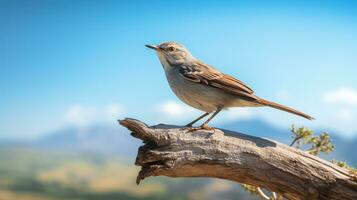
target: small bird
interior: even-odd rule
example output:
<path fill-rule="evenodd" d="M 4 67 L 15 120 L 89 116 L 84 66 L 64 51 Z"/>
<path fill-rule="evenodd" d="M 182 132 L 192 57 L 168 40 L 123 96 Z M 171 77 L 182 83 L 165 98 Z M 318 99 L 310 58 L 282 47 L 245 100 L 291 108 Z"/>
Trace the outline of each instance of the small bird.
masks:
<path fill-rule="evenodd" d="M 192 128 L 192 130 L 205 129 L 209 130 L 213 129 L 207 125 L 222 109 L 226 109 L 232 107 L 255 107 L 268 106 L 274 108 L 300 116 L 310 120 L 314 119 L 314 118 L 306 114 L 291 108 L 261 98 L 255 95 L 253 90 L 243 82 L 229 75 L 223 73 L 211 66 L 202 62 L 194 57 L 184 46 L 176 42 L 164 42 L 157 46 L 151 45 L 144 45 L 147 47 L 155 50 L 164 69 L 169 85 L 178 98 L 190 106 L 205 112 L 204 114 L 185 126 L 190 127 L 197 122 L 211 113 L 213 113 L 200 127 Z"/>

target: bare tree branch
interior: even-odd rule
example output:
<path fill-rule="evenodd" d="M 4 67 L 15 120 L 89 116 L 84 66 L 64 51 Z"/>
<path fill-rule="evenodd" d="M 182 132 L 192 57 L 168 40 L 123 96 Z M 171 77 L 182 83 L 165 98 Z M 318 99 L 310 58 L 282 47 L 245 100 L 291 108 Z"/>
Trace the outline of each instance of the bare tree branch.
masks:
<path fill-rule="evenodd" d="M 167 125 L 158 125 L 150 128 L 144 123 L 134 119 L 125 119 L 118 122 L 130 130 L 133 136 L 142 140 L 145 144 L 139 148 L 136 165 L 143 166 L 137 178 L 137 184 L 146 177 L 155 176 L 184 177 L 210 177 L 224 179 L 257 186 L 274 191 L 289 199 L 295 200 L 300 199 L 312 200 L 316 199 L 327 200 L 341 200 L 348 199 L 353 200 L 357 199 L 357 184 L 356 177 L 347 170 L 327 161 L 299 150 L 271 140 L 247 135 L 230 131 L 215 129 L 210 131 L 204 130 L 189 132 L 183 128 Z"/>
<path fill-rule="evenodd" d="M 266 200 L 270 200 L 270 197 L 264 193 L 260 187 L 257 187 L 257 190 L 259 194 L 262 198 Z"/>

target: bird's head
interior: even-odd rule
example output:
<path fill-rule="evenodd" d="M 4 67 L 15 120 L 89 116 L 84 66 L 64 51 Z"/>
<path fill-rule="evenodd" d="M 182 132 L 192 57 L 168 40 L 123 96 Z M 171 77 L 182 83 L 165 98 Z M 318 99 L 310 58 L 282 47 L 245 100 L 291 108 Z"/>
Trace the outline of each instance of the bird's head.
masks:
<path fill-rule="evenodd" d="M 151 45 L 144 45 L 147 47 L 155 50 L 157 53 L 161 62 L 164 66 L 165 68 L 168 67 L 173 67 L 177 65 L 181 65 L 187 62 L 188 62 L 194 58 L 188 50 L 182 45 L 176 42 L 164 42 L 157 46 Z"/>

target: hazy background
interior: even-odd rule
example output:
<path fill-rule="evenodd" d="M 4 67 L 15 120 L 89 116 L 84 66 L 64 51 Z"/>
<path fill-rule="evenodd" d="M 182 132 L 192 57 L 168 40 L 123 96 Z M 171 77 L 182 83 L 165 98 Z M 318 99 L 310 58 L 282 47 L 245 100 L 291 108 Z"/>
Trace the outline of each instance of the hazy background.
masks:
<path fill-rule="evenodd" d="M 156 44 L 166 41 L 176 41 L 185 45 L 196 57 L 245 82 L 253 88 L 259 96 L 291 106 L 314 116 L 316 120 L 311 122 L 292 115 L 267 108 L 234 109 L 221 113 L 213 123 L 215 126 L 271 138 L 284 142 L 290 141 L 289 128 L 291 124 L 303 125 L 313 128 L 318 132 L 328 130 L 336 145 L 336 152 L 329 157 L 347 161 L 357 168 L 357 158 L 350 153 L 357 151 L 357 80 L 357 1 L 351 1 L 195 1 L 105 1 L 0 0 L 0 199 L 223 199 L 252 198 L 233 183 L 210 179 L 178 179 L 158 178 L 146 180 L 142 186 L 135 186 L 135 177 L 138 170 L 133 164 L 139 142 L 129 136 L 126 130 L 118 126 L 116 120 L 125 117 L 137 118 L 151 124 L 164 123 L 185 124 L 201 113 L 180 102 L 170 90 L 156 54 L 143 46 L 147 44 Z"/>

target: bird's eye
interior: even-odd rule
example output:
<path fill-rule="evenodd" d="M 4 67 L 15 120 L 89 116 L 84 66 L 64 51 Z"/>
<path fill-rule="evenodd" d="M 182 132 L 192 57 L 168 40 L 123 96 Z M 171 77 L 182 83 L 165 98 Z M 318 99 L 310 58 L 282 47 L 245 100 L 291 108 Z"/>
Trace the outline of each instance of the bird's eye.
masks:
<path fill-rule="evenodd" d="M 175 51 L 175 47 L 171 47 L 173 46 L 169 47 L 168 46 L 168 51 L 172 52 Z"/>

